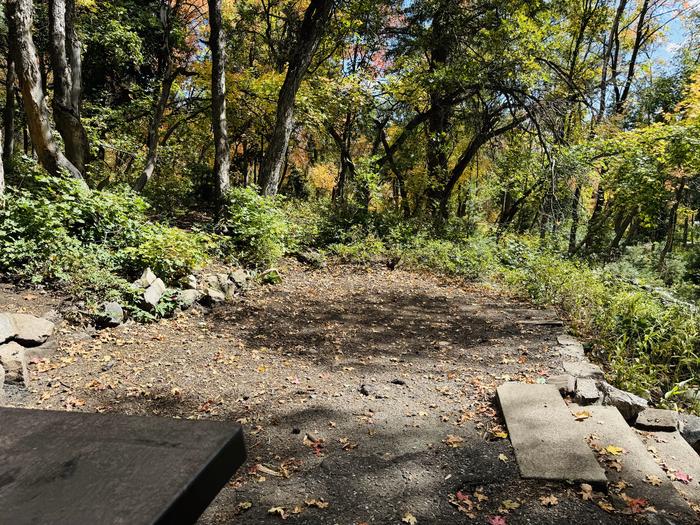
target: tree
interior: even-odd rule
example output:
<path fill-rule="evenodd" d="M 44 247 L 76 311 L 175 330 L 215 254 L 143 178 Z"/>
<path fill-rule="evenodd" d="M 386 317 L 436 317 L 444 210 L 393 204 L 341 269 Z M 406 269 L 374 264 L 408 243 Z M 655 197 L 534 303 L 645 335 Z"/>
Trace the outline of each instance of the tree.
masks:
<path fill-rule="evenodd" d="M 261 169 L 260 184 L 265 195 L 275 195 L 278 190 L 293 124 L 295 100 L 301 83 L 311 63 L 329 22 L 335 6 L 335 0 L 312 0 L 305 12 L 303 20 L 296 33 L 296 44 L 289 59 L 287 72 L 277 100 L 277 107 L 275 121 L 270 142 Z"/>
<path fill-rule="evenodd" d="M 84 174 L 89 155 L 89 146 L 87 134 L 82 124 L 80 113 L 82 77 L 81 47 L 75 27 L 75 0 L 49 0 L 50 54 L 54 80 L 53 115 L 56 126 L 64 141 L 67 158 L 80 172 Z"/>
<path fill-rule="evenodd" d="M 226 44 L 222 24 L 222 0 L 208 0 L 210 32 L 209 44 L 212 56 L 212 81 L 211 85 L 212 97 L 212 123 L 215 145 L 214 173 L 217 185 L 218 195 L 220 199 L 230 187 L 230 149 L 228 140 L 226 106 Z"/>
<path fill-rule="evenodd" d="M 74 178 L 82 180 L 82 175 L 79 169 L 68 160 L 58 147 L 52 136 L 52 131 L 49 119 L 49 114 L 39 68 L 39 59 L 32 35 L 33 5 L 32 0 L 7 0 L 10 39 L 15 67 L 20 87 L 30 135 L 40 163 L 52 175 L 59 176 L 63 170 Z"/>

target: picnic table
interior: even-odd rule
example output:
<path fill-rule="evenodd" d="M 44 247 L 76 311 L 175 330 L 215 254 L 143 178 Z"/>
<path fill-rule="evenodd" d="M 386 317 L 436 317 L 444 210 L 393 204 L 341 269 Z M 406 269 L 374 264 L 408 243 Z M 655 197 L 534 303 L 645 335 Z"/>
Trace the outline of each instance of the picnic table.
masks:
<path fill-rule="evenodd" d="M 183 524 L 193 524 L 246 459 L 241 425 L 231 423 L 103 414 L 0 408 L 0 524 L 98 525 Z"/>

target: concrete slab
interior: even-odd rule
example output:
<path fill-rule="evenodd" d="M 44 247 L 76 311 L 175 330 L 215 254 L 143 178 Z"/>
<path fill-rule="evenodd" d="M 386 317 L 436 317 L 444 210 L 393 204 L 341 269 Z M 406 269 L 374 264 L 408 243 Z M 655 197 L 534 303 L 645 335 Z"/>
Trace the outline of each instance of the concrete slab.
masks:
<path fill-rule="evenodd" d="M 660 515 L 677 515 L 691 523 L 694 518 L 694 514 L 687 503 L 676 490 L 664 471 L 651 455 L 635 430 L 630 428 L 616 407 L 604 406 L 587 406 L 585 410 L 591 413 L 591 417 L 579 422 L 581 429 L 588 435 L 593 447 L 603 450 L 610 445 L 624 449 L 618 456 L 609 454 L 600 456 L 618 464 L 620 469 L 609 469 L 607 473 L 610 480 L 614 483 L 625 481 L 628 485 L 624 492 L 631 498 L 643 498 L 656 508 Z M 580 406 L 573 404 L 569 407 L 573 413 L 584 409 Z M 652 475 L 656 486 L 648 482 Z"/>
<path fill-rule="evenodd" d="M 586 360 L 586 357 L 583 348 L 579 348 L 572 346 L 559 346 L 558 349 L 560 356 L 566 360 L 575 361 L 581 361 Z"/>
<path fill-rule="evenodd" d="M 566 334 L 561 334 L 557 336 L 557 340 L 560 345 L 581 345 L 581 344 L 578 340 L 578 339 L 573 336 Z"/>
<path fill-rule="evenodd" d="M 508 382 L 497 388 L 498 396 L 522 477 L 535 479 L 580 481 L 598 485 L 603 484 L 607 481 L 604 470 L 598 463 L 592 451 L 586 443 L 584 435 L 562 398 L 557 387 L 551 384 L 527 384 Z"/>
<path fill-rule="evenodd" d="M 638 414 L 635 426 L 645 430 L 666 431 L 672 432 L 678 429 L 678 415 L 676 411 L 652 408 L 647 408 Z"/>
<path fill-rule="evenodd" d="M 687 485 L 677 481 L 672 481 L 673 485 L 680 494 L 693 504 L 700 504 L 700 457 L 681 435 L 678 431 L 666 432 L 661 431 L 651 432 L 636 430 L 638 434 L 652 456 L 660 465 L 664 465 L 670 471 L 679 469 L 690 475 L 691 480 Z"/>
<path fill-rule="evenodd" d="M 568 374 L 560 374 L 562 375 L 551 376 L 547 378 L 547 384 L 551 384 L 557 387 L 559 391 L 562 395 L 566 395 L 570 394 L 574 392 L 576 387 L 576 378 Z"/>
<path fill-rule="evenodd" d="M 587 378 L 602 379 L 604 376 L 603 370 L 598 366 L 586 361 L 567 361 L 562 364 L 565 372 L 578 378 Z"/>

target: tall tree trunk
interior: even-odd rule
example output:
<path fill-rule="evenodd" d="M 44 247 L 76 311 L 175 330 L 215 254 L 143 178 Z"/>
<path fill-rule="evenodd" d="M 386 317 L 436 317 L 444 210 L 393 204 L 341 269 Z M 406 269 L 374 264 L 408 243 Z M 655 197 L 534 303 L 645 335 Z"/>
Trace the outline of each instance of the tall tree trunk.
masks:
<path fill-rule="evenodd" d="M 230 187 L 230 151 L 227 130 L 226 101 L 226 81 L 225 77 L 226 55 L 226 46 L 224 34 L 222 30 L 222 0 L 208 0 L 209 10 L 210 37 L 209 44 L 212 55 L 212 123 L 215 145 L 214 175 L 216 179 L 218 196 L 220 200 Z"/>
<path fill-rule="evenodd" d="M 50 54 L 54 85 L 53 114 L 56 127 L 64 141 L 67 157 L 80 172 L 84 174 L 89 152 L 89 148 L 87 134 L 80 119 L 81 75 L 80 43 L 78 40 L 74 25 L 74 14 L 75 6 L 73 0 L 49 0 Z"/>
<path fill-rule="evenodd" d="M 578 232 L 579 216 L 581 189 L 581 185 L 577 183 L 573 200 L 571 214 L 571 227 L 569 237 L 568 252 L 571 256 L 575 252 L 577 236 Z"/>
<path fill-rule="evenodd" d="M 171 8 L 169 1 L 161 0 L 160 19 L 163 33 L 158 66 L 161 79 L 161 88 L 158 97 L 154 102 L 154 113 L 149 124 L 147 140 L 147 155 L 145 165 L 133 188 L 137 192 L 141 192 L 151 179 L 155 171 L 158 157 L 159 133 L 173 84 L 179 72 L 173 63 L 170 42 L 170 34 L 172 27 L 172 18 L 174 11 L 180 7 L 178 2 Z"/>
<path fill-rule="evenodd" d="M 666 233 L 666 241 L 659 257 L 658 270 L 661 271 L 664 269 L 666 256 L 672 251 L 676 226 L 677 222 L 678 209 L 682 201 L 686 183 L 686 179 L 684 176 L 680 181 L 676 191 L 675 200 L 671 210 Z"/>
<path fill-rule="evenodd" d="M 33 4 L 32 0 L 8 0 L 8 22 L 14 58 L 15 67 L 19 82 L 30 135 L 40 163 L 51 174 L 58 177 L 64 169 L 74 178 L 82 180 L 81 172 L 61 152 L 53 138 L 49 118 L 49 114 L 44 91 L 41 85 L 41 78 L 39 68 L 39 60 L 32 36 L 32 30 Z"/>
<path fill-rule="evenodd" d="M 4 159 L 3 150 L 3 132 L 0 128 L 0 209 L 3 205 L 3 199 L 5 188 L 4 168 L 4 164 L 3 157 Z"/>
<path fill-rule="evenodd" d="M 3 115 L 3 129 L 4 133 L 2 147 L 2 160 L 6 168 L 9 166 L 11 158 L 14 152 L 14 124 L 15 102 L 15 70 L 11 52 L 8 53 L 7 62 L 8 65 L 6 77 L 6 97 Z"/>
<path fill-rule="evenodd" d="M 275 123 L 267 152 L 264 158 L 259 179 L 264 195 L 273 195 L 277 193 L 292 130 L 295 100 L 302 80 L 309 67 L 333 12 L 335 0 L 311 0 L 297 35 L 296 45 L 291 55 L 286 76 L 278 97 Z"/>

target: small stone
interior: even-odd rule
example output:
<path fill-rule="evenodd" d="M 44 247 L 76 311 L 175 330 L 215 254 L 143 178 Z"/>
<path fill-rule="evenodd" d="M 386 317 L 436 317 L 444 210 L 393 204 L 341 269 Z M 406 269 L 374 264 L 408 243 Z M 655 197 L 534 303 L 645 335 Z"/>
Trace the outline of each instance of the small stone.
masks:
<path fill-rule="evenodd" d="M 220 284 L 219 280 L 216 275 L 206 275 L 203 279 L 203 284 L 205 289 L 223 291 Z"/>
<path fill-rule="evenodd" d="M 568 361 L 563 363 L 564 371 L 577 378 L 589 378 L 602 379 L 604 376 L 603 370 L 598 366 L 586 361 Z"/>
<path fill-rule="evenodd" d="M 580 405 L 587 405 L 596 403 L 600 398 L 600 393 L 598 390 L 595 379 L 581 378 L 576 381 L 575 401 Z"/>
<path fill-rule="evenodd" d="M 24 348 L 15 342 L 10 342 L 0 346 L 0 366 L 4 367 L 5 375 L 5 381 L 9 383 L 23 383 L 28 376 L 26 372 L 26 365 L 24 353 Z"/>
<path fill-rule="evenodd" d="M 0 313 L 0 344 L 1 344 L 13 338 L 17 335 L 17 331 L 15 326 L 10 315 L 8 314 Z"/>
<path fill-rule="evenodd" d="M 186 286 L 190 289 L 197 289 L 198 283 L 197 284 L 197 279 L 195 275 L 188 275 L 185 280 L 186 284 Z"/>
<path fill-rule="evenodd" d="M 668 431 L 675 431 L 678 427 L 678 415 L 676 411 L 652 408 L 648 408 L 640 412 L 635 423 L 637 427 L 647 430 Z"/>
<path fill-rule="evenodd" d="M 124 322 L 125 316 L 122 306 L 116 302 L 107 302 L 102 304 L 97 321 L 101 327 L 115 327 L 120 325 Z"/>
<path fill-rule="evenodd" d="M 576 387 L 576 378 L 569 374 L 562 374 L 555 376 L 551 376 L 547 378 L 547 383 L 555 385 L 558 389 L 562 395 L 566 395 L 570 394 L 574 392 Z"/>
<path fill-rule="evenodd" d="M 367 396 L 371 395 L 373 393 L 373 389 L 369 388 L 366 384 L 362 384 L 359 389 L 359 392 L 364 395 Z"/>
<path fill-rule="evenodd" d="M 142 275 L 134 284 L 139 287 L 143 288 L 147 288 L 153 284 L 157 280 L 157 276 L 154 274 L 150 268 L 146 268 Z"/>
<path fill-rule="evenodd" d="M 144 301 L 149 305 L 154 308 L 158 303 L 166 290 L 165 285 L 161 279 L 157 278 L 145 291 L 143 295 Z"/>
<path fill-rule="evenodd" d="M 199 300 L 202 294 L 198 290 L 194 289 L 189 289 L 185 290 L 181 290 L 178 294 L 178 303 L 182 309 L 186 309 L 190 308 L 193 304 Z"/>
<path fill-rule="evenodd" d="M 680 432 L 684 439 L 700 454 L 700 417 L 687 414 L 682 414 L 679 416 L 680 424 Z"/>
<path fill-rule="evenodd" d="M 238 269 L 230 274 L 230 278 L 240 289 L 246 286 L 248 279 L 248 275 L 246 271 L 242 269 Z"/>
<path fill-rule="evenodd" d="M 38 346 L 46 342 L 53 333 L 55 328 L 55 324 L 49 320 L 26 314 L 12 314 L 11 318 L 16 330 L 15 341 L 24 346 Z"/>
<path fill-rule="evenodd" d="M 622 415 L 625 420 L 629 421 L 633 421 L 641 411 L 645 410 L 648 406 L 648 401 L 638 396 L 616 388 L 604 381 L 599 381 L 598 386 L 603 394 L 603 404 L 616 407 Z"/>

